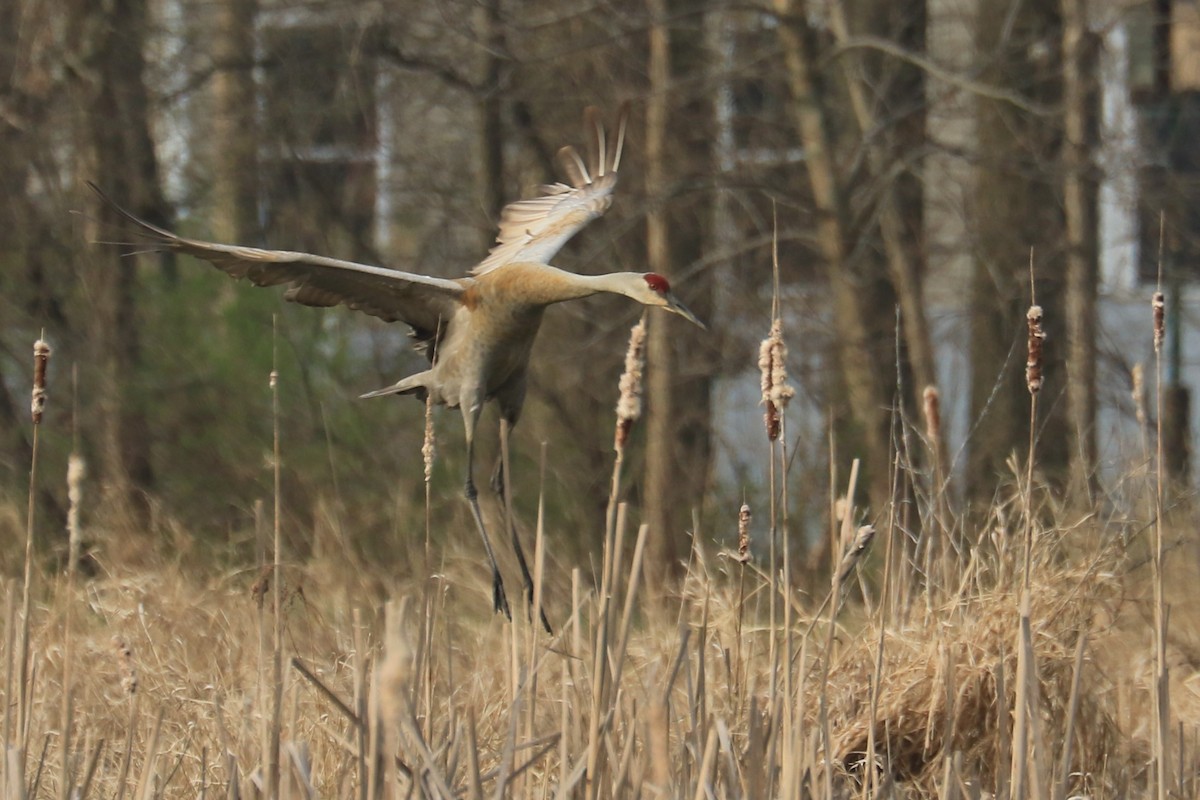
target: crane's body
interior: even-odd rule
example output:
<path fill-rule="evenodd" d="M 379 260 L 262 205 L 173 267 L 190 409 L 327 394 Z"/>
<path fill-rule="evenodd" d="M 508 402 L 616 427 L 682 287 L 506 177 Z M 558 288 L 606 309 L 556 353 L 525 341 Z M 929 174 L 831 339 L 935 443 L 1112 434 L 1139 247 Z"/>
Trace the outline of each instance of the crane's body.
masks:
<path fill-rule="evenodd" d="M 506 420 L 515 425 L 524 396 L 526 375 L 533 346 L 547 306 L 605 292 L 626 294 L 629 286 L 646 285 L 640 273 L 618 273 L 593 276 L 578 275 L 545 264 L 515 263 L 498 270 L 458 280 L 463 290 L 458 307 L 453 310 L 431 356 L 431 369 L 411 375 L 393 386 L 364 395 L 370 397 L 392 394 L 415 394 L 422 399 L 429 394 L 435 403 L 453 408 L 478 406 L 495 398 Z"/>
<path fill-rule="evenodd" d="M 594 108 L 586 115 L 593 134 L 593 162 L 590 171 L 572 147 L 563 148 L 559 155 L 572 183 L 543 186 L 538 197 L 511 203 L 503 210 L 496 247 L 467 277 L 456 279 L 438 278 L 298 252 L 269 250 L 191 240 L 145 222 L 113 204 L 155 249 L 177 251 L 204 259 L 236 278 L 245 278 L 260 286 L 288 285 L 285 299 L 322 308 L 340 304 L 390 322 L 404 321 L 429 359 L 430 367 L 363 397 L 408 393 L 462 411 L 468 447 L 466 493 L 492 566 L 494 609 L 510 614 L 502 579 L 478 504 L 473 475 L 474 430 L 484 403 L 494 399 L 500 407 L 503 432 L 517 422 L 524 401 L 531 351 L 547 306 L 600 293 L 622 294 L 645 305 L 662 307 L 704 327 L 674 296 L 666 279 L 656 274 L 625 272 L 583 276 L 551 266 L 549 261 L 575 232 L 609 209 L 624 139 L 626 111 L 621 109 L 617 139 L 610 153 Z M 514 527 L 511 532 L 527 595 L 532 602 L 532 580 Z"/>

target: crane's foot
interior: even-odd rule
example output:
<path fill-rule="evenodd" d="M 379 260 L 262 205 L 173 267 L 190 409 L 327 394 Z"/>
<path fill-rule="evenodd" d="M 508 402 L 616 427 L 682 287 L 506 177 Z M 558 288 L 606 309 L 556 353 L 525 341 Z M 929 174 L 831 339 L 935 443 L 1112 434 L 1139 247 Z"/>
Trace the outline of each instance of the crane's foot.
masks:
<path fill-rule="evenodd" d="M 501 575 L 498 571 L 493 571 L 493 595 L 494 611 L 497 613 L 503 613 L 511 623 L 512 617 L 511 609 L 509 604 Z"/>

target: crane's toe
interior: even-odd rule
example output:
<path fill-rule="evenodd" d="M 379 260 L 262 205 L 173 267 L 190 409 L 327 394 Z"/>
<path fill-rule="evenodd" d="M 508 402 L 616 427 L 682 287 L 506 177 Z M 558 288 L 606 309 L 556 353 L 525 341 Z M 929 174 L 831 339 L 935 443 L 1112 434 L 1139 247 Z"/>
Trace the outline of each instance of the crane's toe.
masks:
<path fill-rule="evenodd" d="M 503 613 L 510 622 L 512 618 L 511 610 L 504 587 L 502 578 L 499 572 L 495 571 L 493 574 L 493 593 L 494 611 L 498 613 Z"/>

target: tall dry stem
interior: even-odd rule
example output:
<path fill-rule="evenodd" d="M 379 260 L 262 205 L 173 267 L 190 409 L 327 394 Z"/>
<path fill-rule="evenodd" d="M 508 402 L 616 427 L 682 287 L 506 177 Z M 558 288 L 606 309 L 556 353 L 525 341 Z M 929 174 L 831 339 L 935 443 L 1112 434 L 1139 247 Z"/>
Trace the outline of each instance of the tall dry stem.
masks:
<path fill-rule="evenodd" d="M 19 656 L 18 683 L 18 745 L 22 752 L 27 751 L 27 738 L 30 719 L 29 696 L 30 692 L 29 681 L 31 592 L 36 499 L 36 484 L 39 447 L 39 433 L 47 400 L 46 375 L 51 349 L 48 343 L 39 338 L 34 344 L 34 374 L 31 396 L 31 414 L 33 427 L 27 509 L 22 598 L 22 624 Z"/>
<path fill-rule="evenodd" d="M 280 795 L 281 738 L 283 693 L 282 552 L 282 507 L 280 422 L 277 349 L 277 317 L 273 317 L 272 368 L 269 378 L 273 436 L 273 584 L 272 589 L 274 624 L 272 663 L 272 679 L 271 720 L 267 758 L 266 798 L 273 800 Z"/>
<path fill-rule="evenodd" d="M 80 509 L 82 501 L 82 484 L 85 472 L 83 457 L 74 451 L 69 457 L 67 474 L 68 494 L 68 513 L 67 518 L 68 540 L 67 582 L 63 653 L 63 675 L 61 705 L 60 750 L 61 754 L 60 797 L 65 800 L 71 796 L 73 788 L 70 776 L 70 756 L 72 741 L 74 686 L 72 673 L 74 649 L 73 618 L 76 578 L 81 545 L 80 520 Z"/>
<path fill-rule="evenodd" d="M 1023 555 L 1023 575 L 1018 612 L 1019 620 L 1019 637 L 1016 644 L 1018 658 L 1012 740 L 1013 744 L 1010 780 L 1014 797 L 1024 797 L 1028 775 L 1027 767 L 1031 670 L 1034 656 L 1030 634 L 1032 559 L 1034 528 L 1033 491 L 1033 472 L 1035 460 L 1038 398 L 1043 382 L 1043 345 L 1045 338 L 1042 307 L 1036 304 L 1036 290 L 1034 270 L 1034 253 L 1031 247 L 1029 264 L 1031 303 L 1026 316 L 1027 326 L 1027 358 L 1025 376 L 1030 399 L 1029 434 L 1025 487 L 1025 529 Z"/>
<path fill-rule="evenodd" d="M 1164 511 L 1165 463 L 1163 418 L 1164 412 L 1162 347 L 1165 340 L 1166 326 L 1166 308 L 1162 287 L 1164 262 L 1165 214 L 1160 214 L 1157 287 L 1152 299 L 1153 337 L 1155 356 L 1156 410 L 1156 453 L 1154 583 L 1155 602 L 1154 619 L 1154 649 L 1155 679 L 1152 693 L 1155 712 L 1153 743 L 1153 758 L 1156 796 L 1158 800 L 1166 800 L 1169 781 L 1167 746 L 1169 731 L 1169 676 L 1166 657 L 1167 620 L 1163 581 L 1164 561 Z"/>

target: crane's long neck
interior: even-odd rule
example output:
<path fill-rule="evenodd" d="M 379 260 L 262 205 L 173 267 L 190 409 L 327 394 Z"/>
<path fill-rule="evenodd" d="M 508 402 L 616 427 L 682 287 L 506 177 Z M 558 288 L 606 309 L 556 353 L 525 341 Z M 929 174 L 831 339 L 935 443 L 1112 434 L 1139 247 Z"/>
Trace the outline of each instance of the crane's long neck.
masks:
<path fill-rule="evenodd" d="M 540 266 L 537 270 L 525 276 L 523 288 L 526 292 L 529 299 L 539 303 L 549 304 L 582 298 L 601 293 L 612 293 L 631 296 L 632 287 L 642 278 L 636 273 L 615 273 L 596 275 L 581 275 L 548 266 Z"/>

